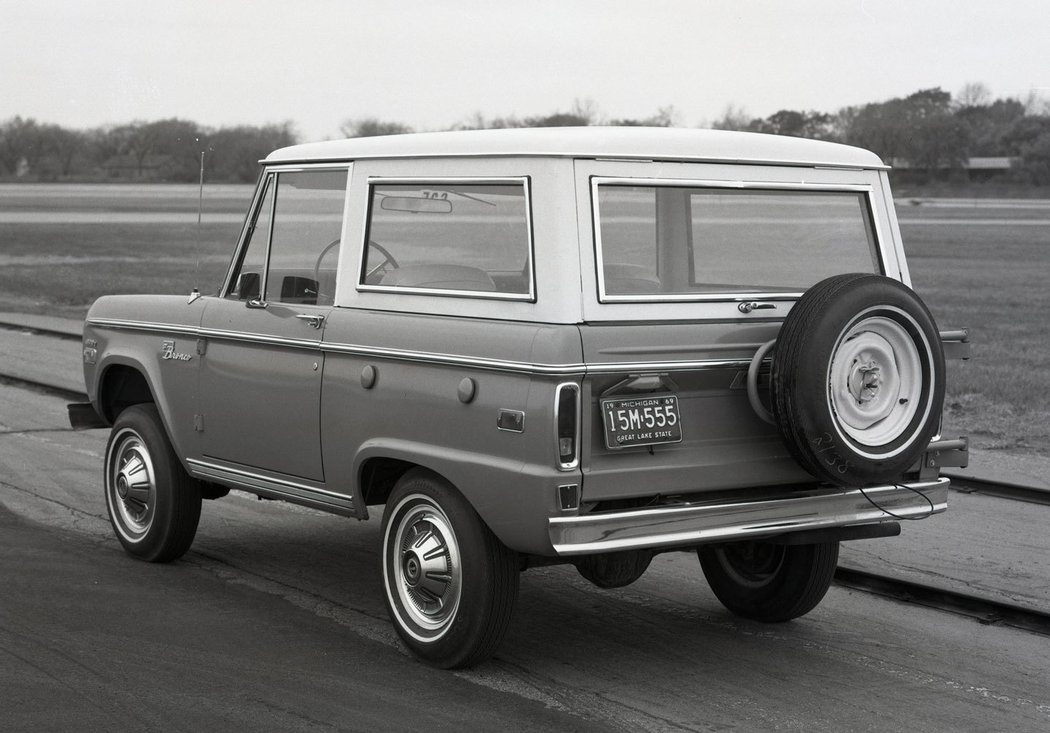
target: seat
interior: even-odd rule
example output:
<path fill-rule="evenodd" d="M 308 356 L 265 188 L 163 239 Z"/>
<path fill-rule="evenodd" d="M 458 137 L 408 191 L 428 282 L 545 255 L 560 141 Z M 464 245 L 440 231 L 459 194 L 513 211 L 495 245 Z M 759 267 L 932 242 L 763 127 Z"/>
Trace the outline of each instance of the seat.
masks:
<path fill-rule="evenodd" d="M 476 291 L 495 292 L 497 288 L 491 277 L 484 271 L 478 268 L 460 265 L 436 264 L 420 264 L 403 266 L 387 271 L 380 282 L 381 286 L 389 286 L 413 288 L 425 288 L 445 290 Z"/>
<path fill-rule="evenodd" d="M 639 265 L 620 263 L 605 263 L 604 268 L 605 293 L 611 295 L 652 294 L 661 292 L 661 283 L 651 275 L 648 269 Z"/>

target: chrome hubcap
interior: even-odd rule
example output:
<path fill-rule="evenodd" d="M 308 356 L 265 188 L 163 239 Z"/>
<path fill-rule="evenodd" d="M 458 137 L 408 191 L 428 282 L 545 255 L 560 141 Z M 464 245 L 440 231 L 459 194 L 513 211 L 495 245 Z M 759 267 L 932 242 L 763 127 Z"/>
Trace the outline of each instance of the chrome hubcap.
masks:
<path fill-rule="evenodd" d="M 388 592 L 396 593 L 400 614 L 408 624 L 406 630 L 421 640 L 431 641 L 441 636 L 454 619 L 461 598 L 462 580 L 458 543 L 449 521 L 442 511 L 427 498 L 418 495 L 408 497 L 395 508 L 395 515 L 407 504 L 412 504 L 388 531 L 394 534 L 387 546 L 394 556 L 388 558 L 387 567 L 394 577 L 388 579 Z"/>
<path fill-rule="evenodd" d="M 154 517 L 156 501 L 156 483 L 154 471 L 148 450 L 136 433 L 130 432 L 118 439 L 109 464 L 110 478 L 108 482 L 110 489 L 110 503 L 121 532 L 130 540 L 140 539 L 150 528 Z"/>

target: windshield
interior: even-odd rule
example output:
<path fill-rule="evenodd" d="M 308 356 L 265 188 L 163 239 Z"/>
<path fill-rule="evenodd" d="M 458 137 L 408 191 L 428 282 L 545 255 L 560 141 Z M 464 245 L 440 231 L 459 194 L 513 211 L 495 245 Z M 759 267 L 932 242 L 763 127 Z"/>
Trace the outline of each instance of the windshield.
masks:
<path fill-rule="evenodd" d="M 856 191 L 736 189 L 666 185 L 630 185 L 611 183 L 597 185 L 597 245 L 602 300 L 679 300 L 697 296 L 785 293 L 800 293 L 827 276 L 848 272 L 881 272 L 866 193 Z"/>

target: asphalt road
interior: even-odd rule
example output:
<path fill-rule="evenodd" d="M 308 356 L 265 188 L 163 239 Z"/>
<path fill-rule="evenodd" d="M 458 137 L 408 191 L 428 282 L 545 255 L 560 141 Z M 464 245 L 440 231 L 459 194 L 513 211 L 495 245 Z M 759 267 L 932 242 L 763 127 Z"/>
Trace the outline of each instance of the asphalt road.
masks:
<path fill-rule="evenodd" d="M 836 587 L 812 614 L 789 624 L 770 626 L 738 620 L 724 611 L 706 587 L 694 555 L 661 555 L 644 578 L 624 590 L 597 590 L 566 566 L 531 570 L 523 576 L 520 602 L 511 631 L 495 659 L 469 672 L 434 672 L 410 658 L 398 644 L 383 609 L 377 559 L 378 521 L 358 522 L 237 494 L 206 505 L 195 545 L 184 560 L 165 567 L 141 563 L 124 556 L 109 527 L 99 483 L 105 431 L 72 432 L 66 428 L 62 400 L 0 384 L 0 702 L 0 729 L 7 730 L 488 730 L 723 731 L 977 730 L 1046 731 L 1050 725 L 1050 639 Z"/>

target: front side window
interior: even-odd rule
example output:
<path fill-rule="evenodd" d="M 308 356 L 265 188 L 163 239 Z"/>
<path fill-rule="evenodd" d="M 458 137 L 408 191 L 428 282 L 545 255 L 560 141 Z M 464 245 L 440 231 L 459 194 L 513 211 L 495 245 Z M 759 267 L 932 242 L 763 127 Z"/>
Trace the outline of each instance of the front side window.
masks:
<path fill-rule="evenodd" d="M 243 257 L 232 281 L 232 288 L 227 298 L 311 305 L 331 305 L 334 297 L 337 256 L 340 242 L 347 177 L 346 169 L 301 170 L 271 173 L 264 182 L 264 191 Z"/>
<path fill-rule="evenodd" d="M 531 232 L 527 182 L 524 178 L 495 181 L 443 181 L 403 183 L 375 182 L 371 184 L 367 242 L 359 282 L 362 289 L 529 300 L 533 295 Z"/>
<path fill-rule="evenodd" d="M 856 191 L 735 189 L 665 185 L 596 184 L 598 258 L 602 299 L 683 300 L 756 293 L 800 293 L 827 276 L 848 272 L 880 272 L 880 266 L 866 193 Z"/>

